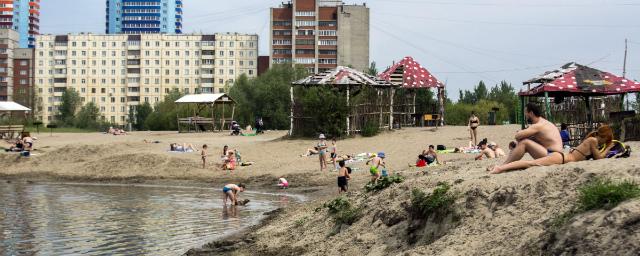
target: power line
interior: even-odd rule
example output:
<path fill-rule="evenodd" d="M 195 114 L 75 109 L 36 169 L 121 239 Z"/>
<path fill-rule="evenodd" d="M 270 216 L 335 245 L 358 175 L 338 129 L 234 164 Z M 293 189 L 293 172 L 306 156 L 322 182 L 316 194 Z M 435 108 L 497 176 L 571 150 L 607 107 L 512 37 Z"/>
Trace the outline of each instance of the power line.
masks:
<path fill-rule="evenodd" d="M 422 16 L 401 15 L 390 13 L 372 12 L 375 14 L 391 16 L 395 17 L 419 19 L 437 21 L 456 23 L 477 24 L 499 25 L 514 26 L 546 27 L 550 27 L 557 28 L 561 27 L 566 28 L 612 28 L 619 29 L 636 28 L 640 28 L 640 26 L 636 25 L 628 25 L 624 24 L 616 25 L 583 24 L 555 24 L 533 23 L 524 23 L 502 22 L 489 21 L 469 20 L 452 19 L 444 18 L 438 18 Z"/>
<path fill-rule="evenodd" d="M 525 3 L 521 1 L 517 1 L 514 3 L 502 3 L 472 2 L 463 2 L 441 1 L 405 0 L 374 0 L 377 2 L 386 2 L 401 3 L 416 4 L 433 5 L 456 6 L 465 6 L 488 7 L 509 7 L 507 6 L 516 7 L 537 7 L 560 8 L 590 7 L 614 6 L 627 7 L 640 6 L 640 4 L 636 3 L 626 2 L 628 3 L 614 3 L 604 4 L 600 3 L 588 4 L 561 4 L 557 3 L 551 4 L 547 4 Z"/>

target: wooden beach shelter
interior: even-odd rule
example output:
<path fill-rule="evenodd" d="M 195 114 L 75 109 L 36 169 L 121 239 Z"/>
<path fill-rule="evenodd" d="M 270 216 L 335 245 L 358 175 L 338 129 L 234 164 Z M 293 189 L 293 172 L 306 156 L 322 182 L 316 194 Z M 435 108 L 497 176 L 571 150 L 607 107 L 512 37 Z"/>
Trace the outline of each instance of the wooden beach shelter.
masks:
<path fill-rule="evenodd" d="M 397 100 L 394 109 L 394 115 L 398 122 L 402 126 L 414 126 L 418 117 L 416 111 L 416 90 L 427 90 L 433 88 L 437 88 L 437 93 L 439 109 L 437 113 L 421 113 L 419 118 L 430 119 L 437 122 L 440 126 L 444 125 L 444 108 L 445 84 L 441 82 L 426 69 L 411 57 L 407 56 L 390 67 L 380 74 L 379 78 L 389 82 L 403 90 L 405 97 Z"/>
<path fill-rule="evenodd" d="M 367 122 L 372 121 L 377 122 L 381 128 L 392 128 L 393 98 L 393 92 L 397 86 L 377 77 L 369 75 L 349 67 L 339 66 L 334 69 L 310 76 L 292 83 L 290 88 L 291 104 L 291 113 L 290 120 L 291 124 L 289 134 L 296 135 L 296 132 L 301 130 L 305 123 L 304 107 L 296 97 L 294 92 L 296 87 L 311 87 L 315 86 L 328 87 L 335 89 L 336 93 L 343 93 L 346 97 L 346 104 L 349 111 L 345 120 L 346 124 L 346 131 L 347 135 L 360 132 L 362 128 Z M 362 91 L 370 89 L 375 91 L 375 97 L 368 97 L 357 103 L 353 101 L 353 97 L 358 96 Z"/>
<path fill-rule="evenodd" d="M 581 135 L 595 128 L 598 122 L 608 121 L 610 113 L 624 110 L 624 97 L 629 93 L 640 92 L 640 82 L 635 81 L 573 62 L 564 65 L 559 69 L 546 72 L 538 77 L 522 82 L 528 89 L 519 93 L 521 104 L 520 112 L 523 116 L 521 120 L 524 120 L 524 111 L 525 101 L 543 98 L 546 119 L 553 121 L 564 121 L 578 131 L 577 142 L 581 139 Z M 522 122 L 522 127 L 525 128 L 525 122 Z M 562 117 L 569 120 L 559 120 Z M 594 103 L 601 103 L 594 107 Z M 593 118 L 597 114 L 599 118 Z"/>
<path fill-rule="evenodd" d="M 0 137 L 6 136 L 11 137 L 24 131 L 24 125 L 20 124 L 12 124 L 13 118 L 13 113 L 20 113 L 20 112 L 24 113 L 23 117 L 27 117 L 26 116 L 27 111 L 28 112 L 32 110 L 17 103 L 10 101 L 5 102 L 0 102 L 0 121 L 3 121 L 4 125 L 0 125 Z M 3 120 L 6 119 L 6 121 Z"/>
<path fill-rule="evenodd" d="M 181 105 L 188 105 L 192 114 L 190 117 L 183 117 L 177 116 L 177 119 L 179 132 L 182 132 L 182 127 L 187 126 L 187 132 L 198 131 L 198 127 L 203 127 L 210 128 L 210 131 L 221 130 L 225 130 L 225 124 L 228 123 L 234 119 L 235 109 L 235 101 L 225 93 L 219 93 L 217 94 L 198 94 L 186 95 L 175 101 L 176 104 Z M 203 112 L 207 107 L 211 117 L 199 117 L 197 114 Z"/>

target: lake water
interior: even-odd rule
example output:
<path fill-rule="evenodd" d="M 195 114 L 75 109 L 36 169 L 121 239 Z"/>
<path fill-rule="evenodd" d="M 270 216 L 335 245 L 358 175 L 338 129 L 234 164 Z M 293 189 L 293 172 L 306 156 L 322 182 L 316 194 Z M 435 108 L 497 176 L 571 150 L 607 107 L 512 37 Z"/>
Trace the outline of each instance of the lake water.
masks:
<path fill-rule="evenodd" d="M 223 208 L 222 204 L 221 189 L 161 186 L 100 185 L 96 184 L 44 184 L 8 183 L 0 181 L 0 255 L 179 255 L 194 247 L 198 247 L 223 235 L 231 233 L 256 223 L 262 217 L 263 213 L 286 205 L 302 198 L 284 194 L 274 194 L 250 192 L 240 193 L 240 198 L 252 200 L 247 206 L 229 207 Z"/>

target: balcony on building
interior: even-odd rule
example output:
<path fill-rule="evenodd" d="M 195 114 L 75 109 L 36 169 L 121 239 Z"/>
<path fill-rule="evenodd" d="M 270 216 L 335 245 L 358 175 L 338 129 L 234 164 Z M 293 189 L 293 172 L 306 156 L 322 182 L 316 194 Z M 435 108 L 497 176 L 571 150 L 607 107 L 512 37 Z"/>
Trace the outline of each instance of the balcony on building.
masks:
<path fill-rule="evenodd" d="M 138 68 L 139 70 L 141 62 L 140 59 L 128 59 L 127 62 L 127 67 L 130 68 Z"/>
<path fill-rule="evenodd" d="M 213 59 L 215 56 L 215 50 L 202 50 L 201 55 L 203 60 L 204 59 Z"/>
<path fill-rule="evenodd" d="M 128 50 L 127 53 L 127 58 L 130 59 L 140 59 L 141 55 L 141 51 L 139 50 Z"/>
<path fill-rule="evenodd" d="M 127 89 L 127 96 L 140 96 L 140 87 L 134 86 L 136 87 L 132 87 L 130 84 L 129 87 Z"/>

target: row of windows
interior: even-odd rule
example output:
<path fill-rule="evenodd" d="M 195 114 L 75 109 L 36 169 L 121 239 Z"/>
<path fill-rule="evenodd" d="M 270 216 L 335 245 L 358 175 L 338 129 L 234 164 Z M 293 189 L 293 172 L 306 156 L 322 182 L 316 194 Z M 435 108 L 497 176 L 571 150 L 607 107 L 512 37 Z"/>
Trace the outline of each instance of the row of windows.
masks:
<path fill-rule="evenodd" d="M 147 23 L 138 23 L 136 24 L 124 24 L 123 28 L 159 28 L 160 26 L 159 24 Z M 166 28 L 166 26 L 163 26 L 163 28 Z"/>
<path fill-rule="evenodd" d="M 129 61 L 122 60 L 121 63 L 122 66 L 129 65 L 140 65 L 139 60 L 127 60 Z M 54 61 L 49 61 L 49 66 L 58 65 L 66 65 L 66 60 L 58 60 Z M 82 66 L 86 66 L 88 62 L 85 60 L 78 61 L 74 60 L 71 60 L 71 66 L 79 66 L 76 64 L 80 63 Z M 213 65 L 215 64 L 214 60 L 202 60 L 202 65 Z M 234 66 L 236 62 L 235 60 L 227 60 L 226 62 L 230 66 Z M 218 60 L 218 66 L 225 66 L 225 60 Z M 253 61 L 247 61 L 247 66 L 252 67 L 256 63 Z M 191 61 L 187 60 L 182 61 L 186 66 L 190 66 Z M 112 67 L 117 66 L 117 61 L 112 59 L 111 64 Z M 246 61 L 241 60 L 237 62 L 240 66 L 244 66 Z M 152 66 L 150 60 L 145 60 L 145 66 Z M 181 60 L 175 60 L 174 62 L 175 66 L 180 66 Z M 107 60 L 103 60 L 100 62 L 102 66 L 107 66 Z M 170 66 L 171 64 L 170 60 L 165 60 L 165 66 Z M 195 59 L 194 64 L 196 66 L 200 66 L 200 61 Z M 44 63 L 41 59 L 38 63 L 39 67 L 43 67 Z M 156 66 L 160 66 L 160 60 L 155 60 L 154 63 Z M 92 66 L 97 66 L 98 62 L 94 60 L 91 62 Z M 39 74 L 43 74 L 43 70 L 39 69 Z"/>
<path fill-rule="evenodd" d="M 82 84 L 82 85 L 86 84 L 97 85 L 117 85 L 117 80 L 115 79 L 108 80 L 108 79 L 70 79 L 70 85 L 72 86 Z M 182 83 L 186 85 L 191 85 L 191 79 L 164 79 L 164 83 L 178 85 Z M 140 78 L 129 78 L 127 79 L 120 79 L 120 85 L 130 84 L 140 84 Z M 202 83 L 215 83 L 215 78 L 205 78 L 201 79 L 197 78 L 192 80 L 196 86 Z M 220 84 L 232 83 L 233 79 L 225 80 L 219 77 L 218 82 Z M 147 78 L 142 81 L 146 86 L 151 84 L 152 80 Z M 159 78 L 152 79 L 157 86 L 162 80 Z M 45 84 L 43 79 L 39 79 L 39 86 L 44 86 Z M 48 93 L 59 92 L 63 91 L 55 91 L 54 88 L 49 88 Z M 49 85 L 51 85 L 57 81 L 53 79 L 48 79 Z M 252 75 L 254 74 L 253 70 L 249 70 L 247 74 Z M 96 88 L 91 88 L 91 93 L 96 93 Z M 85 88 L 81 88 L 81 92 L 85 94 Z M 101 93 L 106 93 L 105 88 L 102 88 Z M 121 93 L 125 93 L 125 88 L 121 88 Z M 115 88 L 110 88 L 113 90 L 109 93 L 115 93 Z M 146 88 L 144 93 L 149 93 L 148 87 Z M 42 88 L 39 88 L 40 93 L 42 93 Z M 66 81 L 59 81 L 62 83 L 66 83 Z M 25 86 L 28 81 L 25 79 Z M 157 94 L 160 91 L 156 91 Z"/>
<path fill-rule="evenodd" d="M 142 1 L 138 2 L 125 2 L 121 4 L 124 6 L 160 6 L 160 3 L 158 2 L 145 2 Z"/>
<path fill-rule="evenodd" d="M 184 42 L 184 44 L 178 41 L 172 43 L 170 42 L 165 42 L 165 47 L 191 47 L 191 42 Z M 235 47 L 237 41 L 219 41 L 218 43 L 219 47 Z M 141 41 L 129 41 L 125 42 L 120 42 L 121 47 L 132 46 L 139 46 Z M 195 47 L 206 46 L 215 46 L 215 42 L 204 41 L 200 42 L 194 42 Z M 254 41 L 239 41 L 238 44 L 239 47 L 245 47 L 246 44 L 249 47 L 254 47 L 255 43 Z M 48 47 L 59 46 L 68 46 L 68 42 L 49 42 L 47 45 Z M 162 42 L 156 41 L 152 44 L 156 47 L 160 47 Z M 108 46 L 108 42 L 101 42 L 100 46 L 104 48 Z M 148 41 L 145 41 L 145 47 L 151 47 L 152 42 Z M 75 41 L 71 42 L 71 47 L 77 47 L 79 44 Z M 111 42 L 111 47 L 118 47 L 118 42 Z M 39 48 L 45 48 L 45 43 L 40 41 Z M 87 47 L 87 42 L 79 42 L 82 47 Z M 98 47 L 98 42 L 92 42 L 92 47 Z"/>
<path fill-rule="evenodd" d="M 124 13 L 128 14 L 131 13 L 160 13 L 160 9 L 125 9 L 121 12 Z M 163 12 L 166 13 L 166 12 L 167 11 Z"/>
<path fill-rule="evenodd" d="M 310 17 L 314 17 L 316 16 L 315 11 L 296 11 L 295 14 L 295 16 Z"/>
<path fill-rule="evenodd" d="M 68 51 L 64 50 L 57 50 L 55 51 L 49 51 L 49 57 L 65 57 L 68 55 Z M 120 51 L 120 56 L 140 56 L 141 51 L 137 50 L 131 50 L 127 51 Z M 101 51 L 101 57 L 108 57 L 109 54 L 112 57 L 118 57 L 118 51 Z M 240 57 L 245 57 L 245 52 L 247 56 L 252 57 L 257 54 L 253 51 L 237 51 Z M 88 56 L 88 51 L 71 51 L 71 56 Z M 164 56 L 181 56 L 181 51 L 173 51 L 173 55 L 171 51 L 164 51 Z M 236 52 L 232 50 L 230 51 L 226 51 L 229 57 L 234 57 Z M 98 57 L 98 51 L 91 51 L 91 57 Z M 222 51 L 218 51 L 218 56 L 223 57 L 225 56 L 225 51 L 220 50 Z M 144 51 L 144 56 L 152 56 L 151 51 Z M 205 55 L 211 55 L 215 56 L 215 51 L 205 51 L 204 52 L 209 53 Z M 44 57 L 46 51 L 39 51 L 38 55 L 41 57 Z M 161 56 L 161 51 L 154 51 L 154 56 Z M 193 51 L 193 56 L 200 56 L 200 51 Z M 192 52 L 188 51 L 184 51 L 184 56 L 190 56 Z"/>

